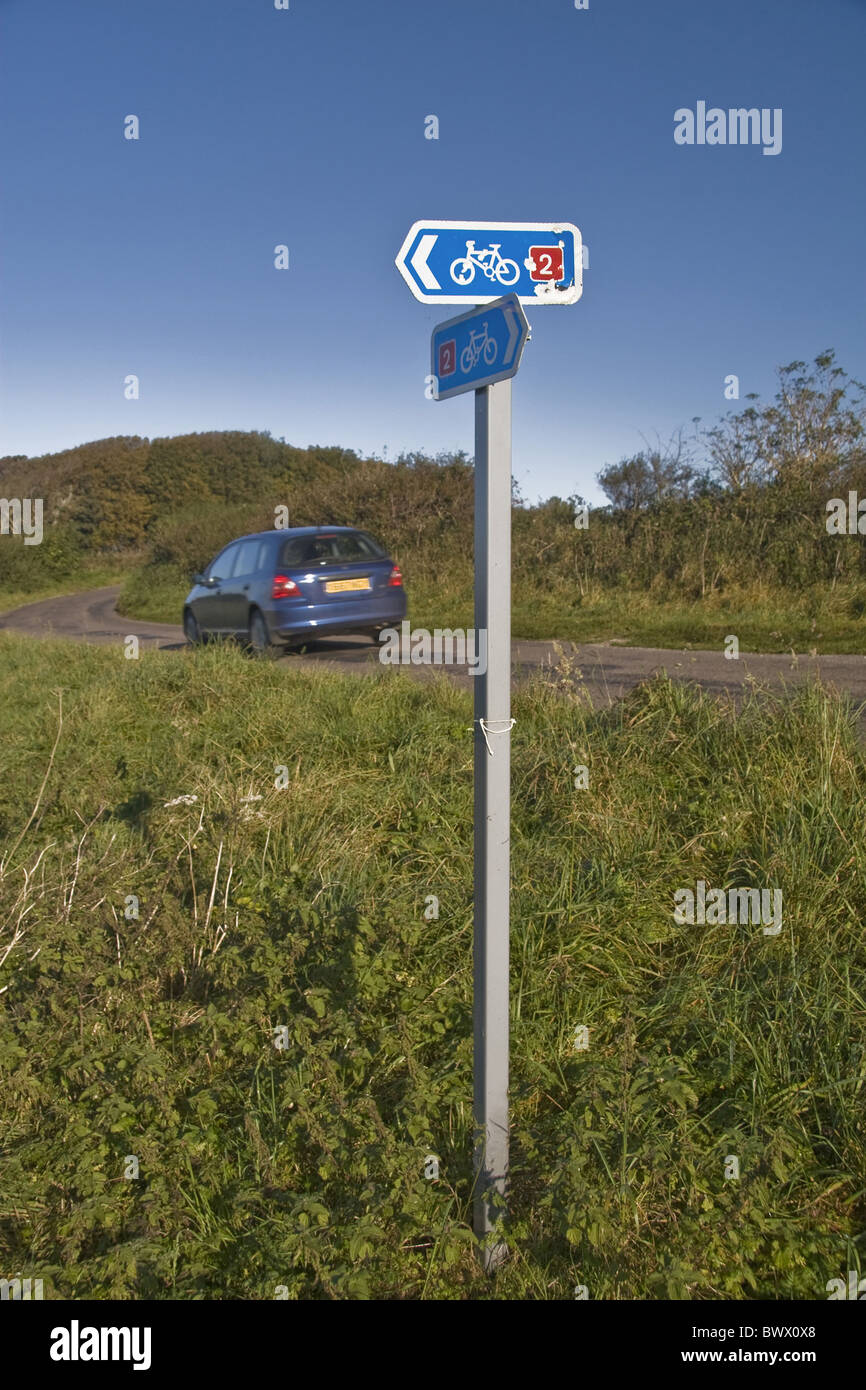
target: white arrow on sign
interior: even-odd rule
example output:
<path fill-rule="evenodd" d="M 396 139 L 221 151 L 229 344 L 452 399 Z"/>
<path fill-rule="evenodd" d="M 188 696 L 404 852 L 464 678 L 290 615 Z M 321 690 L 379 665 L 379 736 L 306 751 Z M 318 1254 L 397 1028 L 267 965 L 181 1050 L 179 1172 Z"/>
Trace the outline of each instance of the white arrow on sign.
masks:
<path fill-rule="evenodd" d="M 509 338 L 506 347 L 503 360 L 503 365 L 507 366 L 511 361 L 514 351 L 516 343 L 520 334 L 520 326 L 517 316 L 512 307 L 506 306 L 503 311 L 509 330 Z"/>
<path fill-rule="evenodd" d="M 428 258 L 438 238 L 436 234 L 427 234 L 422 237 L 416 250 L 411 258 L 410 263 L 424 286 L 427 290 L 437 290 L 441 288 L 440 283 L 433 274 L 427 263 Z"/>

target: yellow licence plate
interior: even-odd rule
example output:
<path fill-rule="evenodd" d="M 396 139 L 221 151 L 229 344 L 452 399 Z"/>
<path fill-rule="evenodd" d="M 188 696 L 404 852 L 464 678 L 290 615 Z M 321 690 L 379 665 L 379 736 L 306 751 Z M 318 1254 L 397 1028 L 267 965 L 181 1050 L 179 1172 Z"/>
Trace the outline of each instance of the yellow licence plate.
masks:
<path fill-rule="evenodd" d="M 353 591 L 369 591 L 370 587 L 370 582 L 368 577 L 336 581 L 327 581 L 324 586 L 326 594 Z"/>

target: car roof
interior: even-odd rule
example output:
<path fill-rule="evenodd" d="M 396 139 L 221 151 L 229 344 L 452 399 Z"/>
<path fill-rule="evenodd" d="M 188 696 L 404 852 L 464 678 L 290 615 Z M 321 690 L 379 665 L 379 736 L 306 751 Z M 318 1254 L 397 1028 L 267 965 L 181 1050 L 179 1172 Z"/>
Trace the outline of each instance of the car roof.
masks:
<path fill-rule="evenodd" d="M 364 529 L 359 527 L 335 526 L 310 526 L 306 527 L 285 528 L 277 529 L 273 528 L 255 533 L 248 533 L 237 537 L 226 545 L 233 544 L 237 541 L 256 539 L 262 539 L 275 536 L 281 539 L 321 534 L 328 535 L 339 533 L 355 533 Z"/>

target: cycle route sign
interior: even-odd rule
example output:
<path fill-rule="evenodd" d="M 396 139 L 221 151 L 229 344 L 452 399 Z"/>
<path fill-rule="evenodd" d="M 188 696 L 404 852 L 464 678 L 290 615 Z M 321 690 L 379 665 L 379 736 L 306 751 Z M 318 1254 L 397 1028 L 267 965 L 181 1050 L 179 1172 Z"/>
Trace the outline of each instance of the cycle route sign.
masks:
<path fill-rule="evenodd" d="M 413 224 L 396 259 L 396 265 L 417 300 L 428 303 L 487 303 L 511 291 L 525 304 L 574 304 L 582 294 L 582 243 L 580 230 L 572 223 L 515 223 L 420 221 Z"/>
<path fill-rule="evenodd" d="M 529 335 L 529 326 L 517 295 L 513 293 L 437 325 L 431 337 L 431 369 L 434 399 L 442 400 L 470 390 L 476 390 L 514 376 L 518 369 L 523 349 Z"/>

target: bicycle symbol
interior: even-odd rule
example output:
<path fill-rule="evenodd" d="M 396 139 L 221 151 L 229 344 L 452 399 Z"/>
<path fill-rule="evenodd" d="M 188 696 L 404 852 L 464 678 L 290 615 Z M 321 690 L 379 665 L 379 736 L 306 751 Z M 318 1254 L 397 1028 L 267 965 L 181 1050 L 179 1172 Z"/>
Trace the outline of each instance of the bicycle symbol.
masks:
<path fill-rule="evenodd" d="M 489 337 L 487 321 L 483 321 L 483 331 L 470 330 L 470 341 L 461 353 L 460 361 L 461 371 L 467 375 L 475 366 L 482 354 L 486 365 L 492 366 L 497 356 L 498 348 L 496 340 Z"/>
<path fill-rule="evenodd" d="M 461 285 L 469 285 L 475 277 L 476 268 L 482 270 L 486 277 L 491 280 L 496 279 L 504 286 L 514 285 L 520 276 L 520 269 L 516 261 L 501 257 L 500 252 L 501 243 L 495 243 L 482 250 L 476 250 L 475 240 L 467 241 L 465 255 L 454 260 L 450 269 L 452 280 Z"/>

